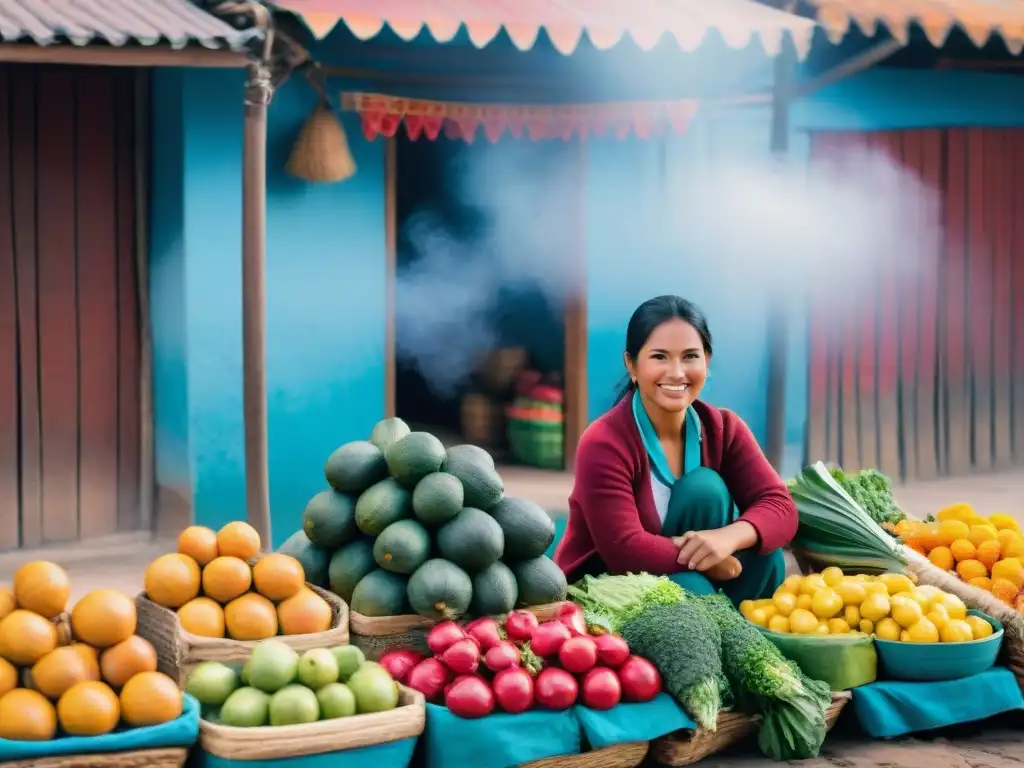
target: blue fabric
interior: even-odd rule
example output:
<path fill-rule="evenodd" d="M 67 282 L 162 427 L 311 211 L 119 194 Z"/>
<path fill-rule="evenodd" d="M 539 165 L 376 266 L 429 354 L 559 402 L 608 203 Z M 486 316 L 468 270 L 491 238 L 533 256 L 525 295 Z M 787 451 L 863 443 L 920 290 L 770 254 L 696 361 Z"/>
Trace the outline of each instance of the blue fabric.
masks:
<path fill-rule="evenodd" d="M 0 739 L 0 763 L 8 761 L 38 759 L 68 755 L 108 753 L 152 749 L 192 746 L 197 741 L 199 727 L 200 705 L 192 696 L 185 694 L 183 712 L 176 720 L 159 725 L 139 728 L 121 728 L 107 735 L 84 737 L 62 737 L 46 742 L 31 742 Z"/>
<path fill-rule="evenodd" d="M 1024 698 L 1012 672 L 1004 667 L 994 667 L 977 675 L 955 681 L 929 682 L 880 681 L 853 689 L 852 705 L 862 728 L 873 738 L 891 738 L 982 720 L 1010 711 L 1024 709 Z"/>
<path fill-rule="evenodd" d="M 211 755 L 199 749 L 195 750 L 195 768 L 275 768 L 279 766 L 283 768 L 406 768 L 412 761 L 417 742 L 416 737 L 357 749 L 286 758 L 246 761 L 233 760 Z"/>
<path fill-rule="evenodd" d="M 651 702 L 622 704 L 609 711 L 598 711 L 580 706 L 561 712 L 537 709 L 516 715 L 497 713 L 484 718 L 469 720 L 458 717 L 443 707 L 428 703 L 424 753 L 426 768 L 508 768 L 544 758 L 580 753 L 585 742 L 595 749 L 621 743 L 652 740 L 681 729 L 696 729 L 695 723 L 669 695 L 663 693 Z"/>
<path fill-rule="evenodd" d="M 671 488 L 677 480 L 671 469 L 652 423 L 643 405 L 638 389 L 632 397 L 632 409 L 644 446 L 649 458 L 652 473 L 665 486 Z M 702 434 L 700 421 L 693 407 L 688 407 L 685 415 L 684 458 L 683 474 L 686 474 L 701 466 L 701 446 Z"/>

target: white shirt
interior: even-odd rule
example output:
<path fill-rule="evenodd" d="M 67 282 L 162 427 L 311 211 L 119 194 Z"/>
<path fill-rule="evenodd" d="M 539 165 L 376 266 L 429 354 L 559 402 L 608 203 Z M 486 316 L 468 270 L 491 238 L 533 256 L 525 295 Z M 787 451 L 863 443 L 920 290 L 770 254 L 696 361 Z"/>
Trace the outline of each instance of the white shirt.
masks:
<path fill-rule="evenodd" d="M 656 507 L 663 524 L 667 515 L 672 489 L 659 481 L 654 472 L 651 472 L 651 486 Z"/>

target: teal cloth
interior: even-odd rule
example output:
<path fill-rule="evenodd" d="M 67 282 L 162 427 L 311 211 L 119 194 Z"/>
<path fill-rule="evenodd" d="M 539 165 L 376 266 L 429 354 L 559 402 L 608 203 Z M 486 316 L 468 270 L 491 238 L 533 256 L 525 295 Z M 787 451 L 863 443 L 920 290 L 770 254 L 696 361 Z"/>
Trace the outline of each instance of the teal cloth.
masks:
<path fill-rule="evenodd" d="M 1024 698 L 1012 672 L 1004 667 L 994 667 L 975 676 L 953 681 L 928 682 L 879 681 L 853 689 L 852 706 L 862 728 L 872 737 L 887 739 L 982 720 L 1011 711 L 1024 709 Z"/>
<path fill-rule="evenodd" d="M 60 756 L 108 753 L 177 747 L 190 747 L 197 741 L 199 726 L 200 704 L 191 695 L 185 694 L 182 716 L 173 721 L 159 725 L 139 728 L 121 728 L 112 733 L 100 736 L 78 737 L 66 736 L 47 742 L 34 742 L 0 739 L 0 763 L 10 761 L 40 759 Z"/>
<path fill-rule="evenodd" d="M 633 394 L 632 405 L 633 412 L 644 446 L 649 458 L 652 473 L 664 486 L 672 488 L 677 479 L 671 469 L 652 423 L 643 405 L 639 390 Z M 699 418 L 692 407 L 688 407 L 685 414 L 684 429 L 684 437 L 683 476 L 701 466 L 701 452 L 702 430 Z"/>
<path fill-rule="evenodd" d="M 418 739 L 408 738 L 401 740 L 352 750 L 336 751 L 290 758 L 280 758 L 246 761 L 233 760 L 211 755 L 199 749 L 194 750 L 194 768 L 232 768 L 244 766 L 246 768 L 294 768 L 405 768 L 412 762 Z"/>
<path fill-rule="evenodd" d="M 580 706 L 560 712 L 537 709 L 516 715 L 496 713 L 484 718 L 469 720 L 458 717 L 443 707 L 428 703 L 425 737 L 425 768 L 508 768 L 544 758 L 580 753 L 585 743 L 597 750 L 614 744 L 652 740 L 681 729 L 695 729 L 696 725 L 672 698 L 663 693 L 651 702 L 621 704 L 609 711 L 598 711 Z"/>

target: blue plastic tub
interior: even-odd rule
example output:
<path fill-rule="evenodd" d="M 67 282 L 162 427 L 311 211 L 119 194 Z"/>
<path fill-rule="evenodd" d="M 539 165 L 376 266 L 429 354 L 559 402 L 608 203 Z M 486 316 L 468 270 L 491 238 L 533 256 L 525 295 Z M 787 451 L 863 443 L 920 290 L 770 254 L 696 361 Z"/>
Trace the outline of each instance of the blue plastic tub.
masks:
<path fill-rule="evenodd" d="M 876 639 L 876 647 L 881 668 L 886 679 L 920 682 L 931 682 L 953 680 L 969 677 L 985 671 L 994 666 L 1001 648 L 1004 631 L 999 621 L 977 610 L 969 610 L 969 614 L 981 617 L 992 625 L 995 631 L 987 638 L 960 643 L 908 643 Z"/>

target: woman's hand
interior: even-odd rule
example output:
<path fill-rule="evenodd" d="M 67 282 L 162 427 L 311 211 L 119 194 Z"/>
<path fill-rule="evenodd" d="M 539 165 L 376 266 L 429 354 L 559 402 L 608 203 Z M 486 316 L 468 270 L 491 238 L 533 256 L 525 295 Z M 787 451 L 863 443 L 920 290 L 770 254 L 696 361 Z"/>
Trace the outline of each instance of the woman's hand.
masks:
<path fill-rule="evenodd" d="M 755 545 L 757 541 L 757 533 L 749 523 L 739 521 L 723 528 L 703 531 L 691 531 L 673 540 L 681 548 L 677 560 L 678 564 L 703 573 L 718 566 L 738 551 Z"/>

